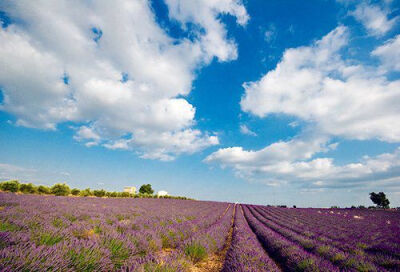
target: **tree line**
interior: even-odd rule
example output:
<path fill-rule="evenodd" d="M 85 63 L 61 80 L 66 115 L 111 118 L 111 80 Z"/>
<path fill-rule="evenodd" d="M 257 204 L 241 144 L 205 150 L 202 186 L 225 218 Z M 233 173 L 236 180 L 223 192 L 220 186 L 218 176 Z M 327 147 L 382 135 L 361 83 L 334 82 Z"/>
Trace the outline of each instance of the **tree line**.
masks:
<path fill-rule="evenodd" d="M 21 183 L 16 180 L 12 180 L 8 181 L 0 182 L 0 190 L 7 192 L 17 193 L 32 194 L 50 195 L 61 196 L 69 196 L 94 197 L 112 197 L 126 198 L 130 197 L 135 198 L 156 198 L 159 196 L 154 195 L 154 191 L 150 184 L 145 184 L 141 186 L 138 194 L 132 194 L 128 192 L 112 192 L 101 189 L 94 190 L 87 188 L 82 190 L 77 188 L 70 188 L 67 184 L 63 183 L 57 183 L 52 186 L 38 185 L 38 186 L 31 183 Z M 189 199 L 189 198 L 178 196 L 160 196 L 160 198 L 183 199 Z"/>

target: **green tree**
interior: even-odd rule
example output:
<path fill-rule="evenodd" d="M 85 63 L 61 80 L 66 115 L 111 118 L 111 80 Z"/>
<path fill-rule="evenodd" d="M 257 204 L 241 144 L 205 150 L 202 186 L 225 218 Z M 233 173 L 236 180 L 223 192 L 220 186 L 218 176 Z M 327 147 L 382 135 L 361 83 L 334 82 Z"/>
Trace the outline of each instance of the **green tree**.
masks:
<path fill-rule="evenodd" d="M 40 194 L 50 194 L 51 192 L 50 188 L 46 186 L 42 185 L 40 185 L 39 187 L 38 185 L 37 192 Z"/>
<path fill-rule="evenodd" d="M 4 191 L 17 192 L 19 189 L 19 182 L 16 180 L 9 180 L 11 181 L 6 181 L 1 183 L 1 189 Z"/>
<path fill-rule="evenodd" d="M 79 189 L 75 188 L 71 190 L 71 194 L 75 196 L 78 196 L 79 195 L 81 191 Z"/>
<path fill-rule="evenodd" d="M 64 183 L 64 184 L 59 183 L 54 185 L 51 188 L 51 193 L 57 196 L 68 196 L 70 192 L 70 190 L 69 186 Z"/>
<path fill-rule="evenodd" d="M 102 189 L 100 190 L 94 190 L 93 193 L 96 197 L 104 197 L 106 195 L 106 191 Z"/>
<path fill-rule="evenodd" d="M 381 192 L 377 193 L 373 192 L 370 193 L 370 198 L 374 204 L 376 204 L 378 208 L 385 208 L 383 209 L 389 208 L 390 201 L 387 199 L 385 193 Z"/>
<path fill-rule="evenodd" d="M 119 192 L 117 196 L 118 197 L 130 197 L 130 193 L 126 192 Z"/>
<path fill-rule="evenodd" d="M 20 184 L 19 189 L 20 192 L 27 194 L 33 194 L 37 192 L 37 188 L 31 183 L 27 183 L 29 184 Z"/>
<path fill-rule="evenodd" d="M 153 194 L 154 192 L 154 191 L 151 186 L 150 184 L 145 184 L 141 186 L 139 190 L 140 193 L 143 194 Z"/>
<path fill-rule="evenodd" d="M 87 189 L 81 190 L 80 195 L 84 197 L 92 196 L 93 194 L 93 193 L 90 188 L 85 188 Z"/>

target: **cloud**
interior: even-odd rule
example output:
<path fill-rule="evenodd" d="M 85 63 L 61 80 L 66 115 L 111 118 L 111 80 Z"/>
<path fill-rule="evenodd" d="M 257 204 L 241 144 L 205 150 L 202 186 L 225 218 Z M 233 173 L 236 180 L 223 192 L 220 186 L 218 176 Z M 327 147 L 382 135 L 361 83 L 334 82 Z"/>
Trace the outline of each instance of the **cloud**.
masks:
<path fill-rule="evenodd" d="M 373 56 L 375 56 L 379 57 L 383 65 L 384 69 L 389 70 L 391 70 L 400 71 L 400 35 L 398 35 L 392 39 L 390 39 L 382 45 L 375 49 L 372 53 Z"/>
<path fill-rule="evenodd" d="M 3 180 L 7 180 L 20 179 L 26 181 L 24 180 L 29 180 L 33 178 L 37 172 L 37 170 L 28 168 L 21 167 L 16 165 L 3 163 L 0 163 L 0 181 Z"/>
<path fill-rule="evenodd" d="M 16 125 L 44 129 L 56 129 L 58 124 L 71 121 L 76 129 L 75 139 L 84 143 L 88 146 L 99 145 L 114 149 L 118 148 L 133 150 L 145 158 L 174 158 L 179 154 L 196 152 L 218 142 L 215 136 L 195 129 L 195 109 L 184 97 L 190 93 L 196 70 L 216 59 L 220 61 L 228 61 L 237 58 L 236 42 L 227 38 L 226 28 L 219 18 L 224 13 L 235 17 L 239 25 L 245 25 L 249 17 L 240 1 L 228 0 L 214 2 L 206 1 L 189 2 L 185 1 L 167 1 L 170 20 L 180 22 L 184 30 L 191 26 L 188 38 L 175 39 L 169 36 L 159 25 L 148 1 L 97 1 L 93 2 L 69 1 L 43 1 L 39 4 L 21 0 L 1 4 L 1 8 L 11 19 L 12 24 L 0 28 L 0 83 L 4 97 L 0 110 L 9 112 L 17 118 Z"/>
<path fill-rule="evenodd" d="M 264 38 L 267 43 L 270 43 L 274 41 L 276 37 L 277 34 L 275 33 L 277 32 L 276 28 L 274 24 L 270 24 L 268 28 L 264 33 Z"/>
<path fill-rule="evenodd" d="M 358 4 L 355 10 L 349 14 L 353 16 L 362 23 L 369 33 L 374 36 L 381 36 L 385 34 L 390 30 L 391 30 L 399 18 L 397 17 L 389 19 L 387 17 L 389 13 L 389 9 L 383 9 L 377 5 L 373 5 L 363 2 Z"/>
<path fill-rule="evenodd" d="M 258 151 L 247 151 L 240 147 L 233 147 L 221 149 L 213 153 L 206 158 L 204 162 L 220 162 L 224 167 L 229 166 L 237 167 L 237 169 L 252 169 L 257 170 L 261 166 L 277 164 L 283 161 L 292 161 L 309 159 L 316 153 L 329 151 L 329 149 L 326 144 L 328 139 L 322 136 L 308 136 L 310 137 L 296 138 L 286 142 L 282 141 L 274 143 Z"/>
<path fill-rule="evenodd" d="M 257 136 L 257 134 L 251 130 L 244 124 L 243 124 L 241 125 L 240 126 L 240 132 L 245 135 L 256 136 Z"/>
<path fill-rule="evenodd" d="M 400 149 L 374 157 L 365 157 L 357 162 L 343 165 L 336 165 L 333 158 L 324 156 L 324 153 L 336 149 L 338 142 L 332 142 L 332 138 L 356 139 L 360 140 L 375 139 L 388 142 L 400 142 L 400 130 L 396 125 L 400 119 L 400 109 L 396 101 L 400 101 L 400 80 L 388 80 L 387 75 L 392 70 L 358 64 L 356 61 L 343 58 L 343 53 L 348 45 L 349 34 L 346 27 L 341 25 L 311 45 L 286 50 L 281 60 L 274 69 L 266 73 L 260 80 L 243 84 L 245 91 L 241 101 L 241 110 L 262 118 L 272 114 L 283 114 L 297 117 L 302 124 L 303 129 L 298 136 L 289 141 L 273 143 L 260 150 L 246 150 L 239 146 L 221 149 L 209 155 L 204 161 L 208 163 L 214 163 L 233 169 L 238 176 L 251 181 L 262 182 L 266 184 L 294 184 L 309 188 L 357 187 L 375 182 L 387 186 L 388 180 L 400 180 Z M 385 50 L 377 48 L 372 54 L 381 57 Z M 391 47 L 394 39 L 383 45 Z M 388 66 L 383 59 L 382 65 Z"/>
<path fill-rule="evenodd" d="M 206 163 L 215 163 L 219 164 L 223 167 L 228 167 L 233 168 L 237 176 L 253 182 L 260 182 L 269 185 L 277 185 L 288 184 L 297 185 L 306 188 L 346 188 L 359 187 L 373 184 L 378 182 L 383 186 L 393 186 L 395 182 L 400 180 L 400 148 L 396 149 L 393 153 L 387 153 L 374 157 L 365 157 L 359 162 L 342 165 L 335 165 L 333 158 L 319 157 L 315 158 L 315 155 L 324 153 L 336 147 L 329 145 L 321 139 L 323 141 L 296 139 L 286 142 L 280 142 L 272 144 L 263 149 L 256 151 L 249 151 L 245 150 L 241 147 L 235 147 L 220 149 L 208 156 L 205 160 Z"/>
<path fill-rule="evenodd" d="M 234 41 L 226 39 L 226 30 L 224 26 L 216 15 L 221 14 L 229 14 L 235 17 L 238 24 L 244 26 L 250 18 L 240 0 L 229 0 L 213 1 L 203 0 L 197 1 L 175 0 L 166 0 L 166 2 L 169 7 L 169 16 L 175 19 L 182 24 L 195 23 L 203 27 L 204 33 L 200 38 L 203 49 L 207 54 L 209 58 L 215 56 L 221 61 L 225 61 L 235 59 L 237 58 L 237 50 Z"/>
<path fill-rule="evenodd" d="M 348 31 L 345 26 L 340 26 L 310 46 L 291 49 L 287 49 L 275 69 L 270 71 L 258 81 L 244 83 L 245 93 L 241 101 L 242 110 L 263 118 L 270 114 L 281 113 L 297 117 L 315 126 L 316 130 L 323 134 L 361 140 L 374 139 L 391 142 L 400 142 L 400 128 L 394 125 L 400 117 L 400 109 L 395 102 L 400 100 L 400 80 L 389 81 L 379 69 L 358 64 L 343 59 L 340 52 L 348 43 Z"/>

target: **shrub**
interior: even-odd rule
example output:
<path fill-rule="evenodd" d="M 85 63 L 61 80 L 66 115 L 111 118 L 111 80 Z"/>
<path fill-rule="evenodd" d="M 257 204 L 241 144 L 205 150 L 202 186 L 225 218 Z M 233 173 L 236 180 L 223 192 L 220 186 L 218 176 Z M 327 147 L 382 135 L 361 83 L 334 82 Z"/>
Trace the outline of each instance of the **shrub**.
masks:
<path fill-rule="evenodd" d="M 70 190 L 69 186 L 64 183 L 65 184 L 61 184 L 60 183 L 53 185 L 51 188 L 51 193 L 57 196 L 65 196 L 69 195 L 70 191 Z"/>
<path fill-rule="evenodd" d="M 185 254 L 193 263 L 197 263 L 203 260 L 207 257 L 207 252 L 205 248 L 201 245 L 198 243 L 194 243 L 187 245 L 184 250 Z"/>
<path fill-rule="evenodd" d="M 91 188 L 87 188 L 81 191 L 80 192 L 80 196 L 86 197 L 88 196 L 92 196 L 93 194 L 93 192 L 89 189 Z"/>
<path fill-rule="evenodd" d="M 104 197 L 106 195 L 106 191 L 102 189 L 103 190 L 94 190 L 93 193 L 96 197 Z"/>
<path fill-rule="evenodd" d="M 20 184 L 19 189 L 20 192 L 27 194 L 33 194 L 37 192 L 37 188 L 31 183 L 27 184 Z"/>
<path fill-rule="evenodd" d="M 41 185 L 37 187 L 37 192 L 40 194 L 50 194 L 51 192 L 50 188 L 46 186 Z"/>
<path fill-rule="evenodd" d="M 79 195 L 81 191 L 79 189 L 75 188 L 71 190 L 71 194 L 75 196 L 78 196 Z"/>
<path fill-rule="evenodd" d="M 117 197 L 118 195 L 118 193 L 116 192 L 108 192 L 107 191 L 106 196 L 111 197 Z"/>
<path fill-rule="evenodd" d="M 119 194 L 118 192 L 118 197 L 130 197 L 130 193 L 126 192 L 120 192 Z"/>
<path fill-rule="evenodd" d="M 4 191 L 17 192 L 19 189 L 19 182 L 16 180 L 12 180 L 10 181 L 6 181 L 1 183 L 1 189 Z"/>

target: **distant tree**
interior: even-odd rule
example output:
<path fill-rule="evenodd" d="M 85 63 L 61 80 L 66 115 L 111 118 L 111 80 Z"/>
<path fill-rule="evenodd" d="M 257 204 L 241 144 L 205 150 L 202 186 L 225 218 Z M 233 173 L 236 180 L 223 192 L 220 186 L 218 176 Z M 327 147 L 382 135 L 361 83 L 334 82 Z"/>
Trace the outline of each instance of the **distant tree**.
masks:
<path fill-rule="evenodd" d="M 51 192 L 50 188 L 46 186 L 42 185 L 41 185 L 37 187 L 37 192 L 40 194 L 50 194 Z"/>
<path fill-rule="evenodd" d="M 64 183 L 64 184 L 59 183 L 54 185 L 51 188 L 51 193 L 57 196 L 65 196 L 69 195 L 70 191 L 70 190 L 69 186 Z"/>
<path fill-rule="evenodd" d="M 128 192 L 119 192 L 118 195 L 118 197 L 130 197 L 130 193 Z"/>
<path fill-rule="evenodd" d="M 154 192 L 154 191 L 151 186 L 151 184 L 145 184 L 141 186 L 139 190 L 140 193 L 143 194 L 153 194 Z"/>
<path fill-rule="evenodd" d="M 108 192 L 107 190 L 106 195 L 108 197 L 117 197 L 117 192 Z"/>
<path fill-rule="evenodd" d="M 91 188 L 87 188 L 85 189 L 80 191 L 80 195 L 84 197 L 92 196 L 93 194 L 93 192 L 89 189 Z"/>
<path fill-rule="evenodd" d="M 75 196 L 78 196 L 79 195 L 81 191 L 79 190 L 80 189 L 74 188 L 71 190 L 71 194 Z"/>
<path fill-rule="evenodd" d="M 106 191 L 102 189 L 103 190 L 94 190 L 93 193 L 96 197 L 104 197 L 106 195 Z"/>
<path fill-rule="evenodd" d="M 381 192 L 377 193 L 373 192 L 370 193 L 370 198 L 374 204 L 376 204 L 378 208 L 385 208 L 383 209 L 389 208 L 390 201 L 387 199 L 385 193 Z"/>
<path fill-rule="evenodd" d="M 297 208 L 297 206 L 295 205 L 293 205 L 293 208 Z"/>
<path fill-rule="evenodd" d="M 20 184 L 19 189 L 20 192 L 27 194 L 33 194 L 37 192 L 37 188 L 31 183 L 27 183 L 29 184 Z"/>
<path fill-rule="evenodd" d="M 362 205 L 358 206 L 359 209 L 366 209 L 366 207 Z"/>
<path fill-rule="evenodd" d="M 20 185 L 18 181 L 16 180 L 9 180 L 11 181 L 6 181 L 1 183 L 1 189 L 4 191 L 17 192 L 19 189 L 19 185 Z"/>

